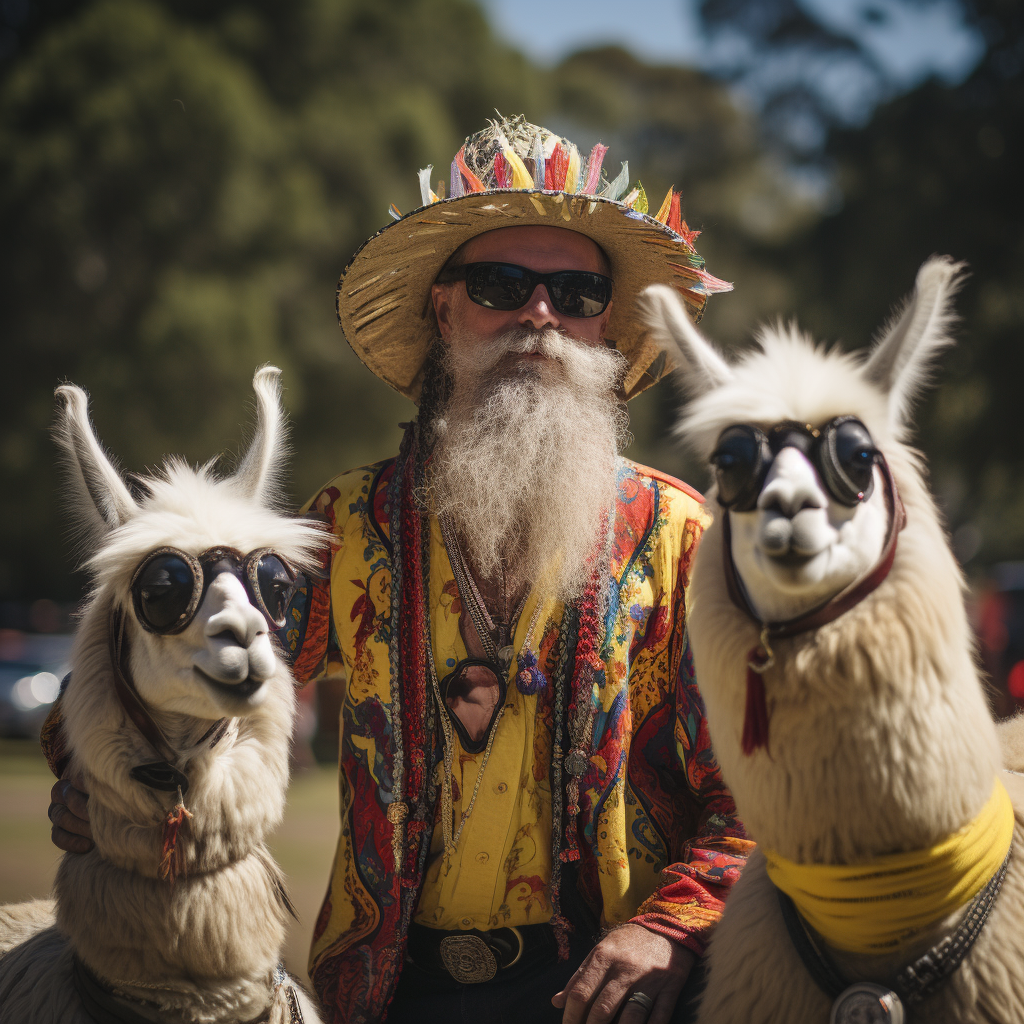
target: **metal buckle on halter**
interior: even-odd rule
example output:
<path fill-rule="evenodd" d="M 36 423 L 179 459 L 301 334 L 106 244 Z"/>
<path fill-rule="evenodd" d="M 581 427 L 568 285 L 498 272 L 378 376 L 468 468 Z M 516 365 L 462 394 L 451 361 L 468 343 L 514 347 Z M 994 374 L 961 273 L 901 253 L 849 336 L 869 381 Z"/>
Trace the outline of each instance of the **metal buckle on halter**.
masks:
<path fill-rule="evenodd" d="M 441 940 L 439 949 L 441 959 L 446 969 L 455 980 L 463 984 L 476 984 L 493 980 L 499 969 L 506 969 L 518 962 L 523 953 L 525 944 L 522 935 L 516 927 L 506 929 L 514 934 L 518 943 L 518 948 L 514 957 L 508 963 L 499 965 L 495 952 L 481 935 L 470 933 L 446 936 Z"/>

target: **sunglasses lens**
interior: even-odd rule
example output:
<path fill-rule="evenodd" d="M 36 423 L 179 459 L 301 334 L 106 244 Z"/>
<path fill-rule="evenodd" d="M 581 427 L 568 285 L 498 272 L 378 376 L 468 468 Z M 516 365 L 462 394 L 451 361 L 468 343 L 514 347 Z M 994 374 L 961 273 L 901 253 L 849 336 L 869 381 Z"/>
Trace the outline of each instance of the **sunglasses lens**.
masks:
<path fill-rule="evenodd" d="M 753 507 L 750 498 L 756 501 L 762 457 L 760 440 L 750 427 L 736 426 L 726 429 L 721 435 L 711 461 L 714 467 L 718 488 L 718 501 L 725 508 L 744 506 Z"/>
<path fill-rule="evenodd" d="M 480 305 L 500 311 L 511 311 L 522 307 L 530 297 L 530 282 L 525 272 L 520 268 L 511 265 L 489 264 L 479 264 L 470 268 L 467 274 L 466 281 L 467 292 L 472 301 Z"/>
<path fill-rule="evenodd" d="M 837 499 L 852 506 L 870 494 L 873 482 L 873 469 L 879 455 L 867 427 L 857 420 L 847 420 L 836 426 L 828 450 L 834 459 L 836 472 L 829 482 Z"/>
<path fill-rule="evenodd" d="M 255 574 L 260 599 L 264 607 L 265 612 L 278 628 L 284 625 L 287 608 L 293 593 L 295 580 L 292 573 L 278 556 L 268 553 L 261 556 L 257 564 Z"/>
<path fill-rule="evenodd" d="M 599 315 L 605 310 L 611 298 L 611 281 L 601 275 L 585 272 L 567 271 L 556 275 L 550 279 L 549 290 L 555 309 L 562 314 L 579 318 L 587 318 Z"/>
<path fill-rule="evenodd" d="M 180 624 L 191 603 L 195 586 L 195 580 L 190 565 L 177 554 L 165 553 L 152 558 L 140 572 L 133 587 L 133 594 L 137 611 L 147 625 L 156 632 L 167 632 Z"/>

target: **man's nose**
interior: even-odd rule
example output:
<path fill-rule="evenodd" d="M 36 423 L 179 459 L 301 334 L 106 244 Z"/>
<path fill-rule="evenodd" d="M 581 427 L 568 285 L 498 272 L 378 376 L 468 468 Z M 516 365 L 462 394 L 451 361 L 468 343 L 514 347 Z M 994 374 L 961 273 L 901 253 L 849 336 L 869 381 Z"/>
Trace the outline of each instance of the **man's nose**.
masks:
<path fill-rule="evenodd" d="M 559 328 L 560 320 L 551 302 L 550 296 L 545 285 L 538 284 L 526 304 L 521 308 L 517 320 L 520 325 L 529 325 L 538 330 L 548 327 Z"/>

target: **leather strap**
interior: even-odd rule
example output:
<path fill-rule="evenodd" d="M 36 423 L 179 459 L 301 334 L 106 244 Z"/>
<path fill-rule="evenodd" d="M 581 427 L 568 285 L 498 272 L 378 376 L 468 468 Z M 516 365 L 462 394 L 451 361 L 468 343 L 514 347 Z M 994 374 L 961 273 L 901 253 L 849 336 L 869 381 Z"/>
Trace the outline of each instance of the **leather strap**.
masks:
<path fill-rule="evenodd" d="M 163 760 L 171 764 L 178 759 L 178 753 L 166 738 L 150 714 L 148 709 L 135 688 L 124 665 L 128 650 L 123 611 L 115 604 L 111 609 L 108 632 L 110 655 L 113 672 L 115 693 L 125 712 L 139 731 Z"/>
<path fill-rule="evenodd" d="M 769 640 L 785 639 L 817 629 L 834 620 L 852 608 L 876 589 L 887 576 L 894 562 L 898 535 L 906 524 L 906 512 L 887 464 L 883 458 L 879 463 L 886 488 L 886 497 L 890 512 L 886 539 L 878 562 L 868 575 L 852 584 L 820 606 L 792 619 L 764 624 L 754 610 L 740 581 L 732 556 L 731 543 L 730 514 L 726 511 L 723 521 L 723 560 L 728 593 L 733 603 L 766 631 Z"/>
<path fill-rule="evenodd" d="M 187 792 L 189 785 L 187 774 L 176 767 L 182 756 L 167 739 L 153 718 L 146 704 L 138 693 L 127 667 L 128 644 L 125 629 L 124 613 L 120 607 L 112 605 L 108 626 L 108 639 L 115 693 L 125 713 L 162 760 L 133 766 L 130 773 L 135 780 L 150 788 L 164 792 Z M 195 746 L 210 740 L 211 749 L 222 739 L 231 720 L 223 718 L 214 722 Z"/>

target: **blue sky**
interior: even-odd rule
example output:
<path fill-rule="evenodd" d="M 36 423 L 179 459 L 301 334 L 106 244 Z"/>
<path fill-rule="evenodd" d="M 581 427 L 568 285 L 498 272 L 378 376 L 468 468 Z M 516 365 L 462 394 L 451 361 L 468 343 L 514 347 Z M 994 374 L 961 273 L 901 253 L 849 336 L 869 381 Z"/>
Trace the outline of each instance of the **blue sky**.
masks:
<path fill-rule="evenodd" d="M 613 42 L 624 46 L 648 61 L 700 65 L 704 46 L 696 13 L 696 0 L 536 0 L 480 0 L 499 34 L 539 62 L 551 65 L 567 54 L 584 47 Z M 965 77 L 981 55 L 981 41 L 966 30 L 955 0 L 936 0 L 930 3 L 896 0 L 800 0 L 803 6 L 831 27 L 852 29 L 898 87 L 910 88 L 932 73 L 954 83 Z M 882 10 L 886 16 L 882 22 L 862 17 L 865 9 Z"/>

